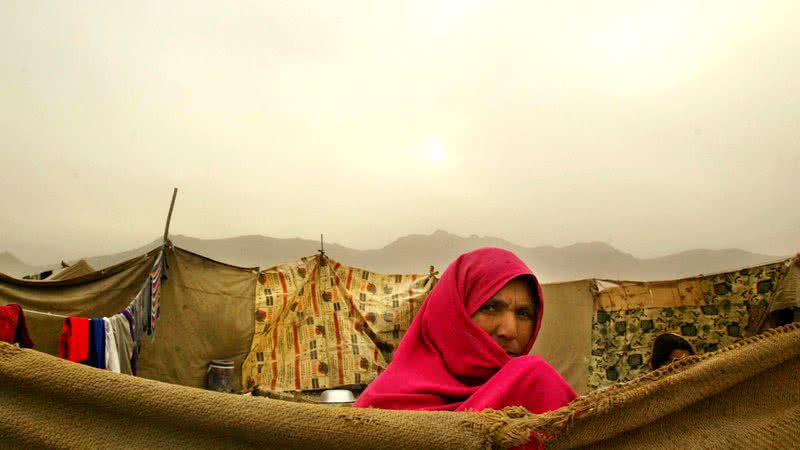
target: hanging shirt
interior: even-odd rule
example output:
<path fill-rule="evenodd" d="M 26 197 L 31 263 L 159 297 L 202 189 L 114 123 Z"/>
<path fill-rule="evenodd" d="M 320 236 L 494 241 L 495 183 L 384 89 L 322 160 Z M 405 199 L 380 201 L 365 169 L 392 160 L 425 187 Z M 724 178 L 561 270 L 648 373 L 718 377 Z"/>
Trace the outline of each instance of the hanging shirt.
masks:
<path fill-rule="evenodd" d="M 144 286 L 133 300 L 129 308 L 129 313 L 132 326 L 132 336 L 134 343 L 138 342 L 143 331 L 143 320 L 144 315 L 142 299 L 144 292 Z M 149 286 L 149 277 L 146 283 Z"/>
<path fill-rule="evenodd" d="M 89 324 L 89 354 L 88 365 L 94 367 L 104 369 L 106 368 L 105 361 L 106 356 L 105 343 L 106 339 L 105 330 L 105 321 L 101 318 L 96 319 L 90 319 Z"/>
<path fill-rule="evenodd" d="M 131 375 L 136 375 L 136 362 L 138 355 L 138 344 L 136 336 L 136 324 L 135 319 L 137 314 L 135 310 L 136 300 L 134 300 L 131 311 L 127 310 L 123 311 L 123 315 L 127 320 L 130 327 L 131 341 L 131 354 L 129 362 L 130 370 Z"/>
<path fill-rule="evenodd" d="M 163 252 L 157 259 L 151 271 L 150 277 L 151 283 L 151 293 L 150 316 L 150 335 L 154 336 L 156 332 L 157 322 L 160 312 L 160 290 L 163 267 Z"/>
<path fill-rule="evenodd" d="M 133 354 L 133 342 L 130 331 L 129 322 L 127 318 L 122 314 L 118 314 L 113 316 L 109 319 L 115 338 L 117 352 L 118 356 L 119 372 L 122 373 L 132 375 L 131 359 Z"/>
<path fill-rule="evenodd" d="M 129 309 L 125 309 L 121 313 L 126 320 L 129 328 L 129 333 L 132 341 L 135 338 L 133 322 L 133 315 Z"/>
<path fill-rule="evenodd" d="M 118 353 L 115 334 L 111 324 L 111 318 L 103 318 L 105 331 L 105 347 L 106 351 L 105 358 L 106 368 L 111 371 L 116 373 L 120 373 L 120 358 Z"/>
<path fill-rule="evenodd" d="M 89 357 L 89 318 L 73 317 L 70 316 L 65 319 L 60 338 L 60 343 L 59 356 L 70 361 L 81 363 L 86 363 Z"/>
<path fill-rule="evenodd" d="M 150 335 L 152 334 L 150 316 L 151 318 L 151 312 L 152 284 L 151 279 L 149 276 L 141 293 L 142 315 L 141 329 L 143 334 Z"/>

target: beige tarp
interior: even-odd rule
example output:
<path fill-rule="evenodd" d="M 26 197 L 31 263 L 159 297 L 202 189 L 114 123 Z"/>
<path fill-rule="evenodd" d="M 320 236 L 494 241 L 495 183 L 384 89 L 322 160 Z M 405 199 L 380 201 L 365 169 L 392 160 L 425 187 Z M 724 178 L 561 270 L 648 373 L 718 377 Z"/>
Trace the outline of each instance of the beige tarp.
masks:
<path fill-rule="evenodd" d="M 69 362 L 45 354 L 0 343 L 0 433 L 4 447 L 129 448 L 429 448 L 456 449 L 507 448 L 525 442 L 532 431 L 554 448 L 589 446 L 601 448 L 798 448 L 800 441 L 800 325 L 791 325 L 751 338 L 718 352 L 689 358 L 638 379 L 579 398 L 568 407 L 538 416 L 517 408 L 476 413 L 392 411 L 330 407 L 211 392 L 122 375 Z"/>
<path fill-rule="evenodd" d="M 148 378 L 192 387 L 205 387 L 208 362 L 217 359 L 229 359 L 235 362 L 236 372 L 233 385 L 238 386 L 241 381 L 240 366 L 248 352 L 253 333 L 253 305 L 258 274 L 257 269 L 245 269 L 223 264 L 175 247 L 168 255 L 167 279 L 161 286 L 161 313 L 154 342 L 144 336 L 138 375 Z"/>
<path fill-rule="evenodd" d="M 65 268 L 59 272 L 47 278 L 46 281 L 55 281 L 78 277 L 90 274 L 91 273 L 96 271 L 86 260 L 82 259 L 74 264 Z"/>
<path fill-rule="evenodd" d="M 594 280 L 589 280 L 543 285 L 544 307 L 544 315 L 541 330 L 531 353 L 541 356 L 557 370 L 580 395 L 589 391 L 588 378 L 591 345 L 592 319 L 594 314 L 593 301 Z"/>
<path fill-rule="evenodd" d="M 206 365 L 213 359 L 232 359 L 240 363 L 248 351 L 253 331 L 253 306 L 258 270 L 237 268 L 213 261 L 174 247 L 167 251 L 168 279 L 161 285 L 161 313 L 154 342 L 145 335 L 139 362 L 139 376 L 190 386 L 205 387 Z M 34 281 L 18 280 L 0 274 L 0 304 L 17 302 L 26 310 L 26 321 L 36 349 L 57 356 L 64 317 L 39 314 L 32 311 L 88 317 L 100 317 L 113 315 L 126 307 L 142 286 L 158 253 L 157 249 L 143 256 L 91 274 L 59 281 Z"/>
<path fill-rule="evenodd" d="M 125 308 L 139 291 L 148 275 L 158 253 L 158 248 L 141 257 L 124 262 L 106 269 L 79 277 L 56 281 L 39 281 L 19 280 L 0 274 L 0 304 L 17 303 L 23 307 L 28 329 L 36 349 L 54 355 L 59 355 L 59 339 L 64 320 L 63 316 L 72 315 L 88 317 L 101 317 L 113 315 Z M 39 314 L 48 312 L 54 315 Z"/>

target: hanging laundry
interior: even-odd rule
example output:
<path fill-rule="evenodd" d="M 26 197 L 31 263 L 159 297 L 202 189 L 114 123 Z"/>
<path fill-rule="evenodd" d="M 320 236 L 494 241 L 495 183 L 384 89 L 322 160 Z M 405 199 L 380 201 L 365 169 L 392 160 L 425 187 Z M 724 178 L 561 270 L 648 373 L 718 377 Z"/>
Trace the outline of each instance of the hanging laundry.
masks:
<path fill-rule="evenodd" d="M 120 373 L 120 358 L 117 352 L 116 336 L 112 327 L 110 318 L 103 318 L 105 331 L 105 365 L 108 370 L 116 373 Z"/>
<path fill-rule="evenodd" d="M 122 311 L 123 316 L 127 319 L 131 338 L 135 343 L 136 337 L 136 328 L 135 323 L 136 313 L 133 302 L 129 307 Z"/>
<path fill-rule="evenodd" d="M 160 311 L 160 306 L 159 302 L 160 298 L 160 292 L 161 280 L 163 272 L 163 253 L 161 253 L 154 264 L 153 268 L 150 275 L 151 285 L 151 295 L 150 318 L 150 335 L 154 336 L 156 332 L 156 326 Z"/>
<path fill-rule="evenodd" d="M 135 320 L 137 312 L 130 310 L 135 308 L 136 301 L 135 300 L 130 309 L 126 309 L 122 313 L 127 320 L 130 328 L 131 342 L 131 354 L 129 364 L 132 375 L 136 375 L 136 362 L 138 355 L 138 341 L 136 337 L 136 331 L 137 329 Z"/>
<path fill-rule="evenodd" d="M 53 272 L 52 270 L 47 270 L 49 271 L 46 271 L 35 274 L 23 276 L 22 279 L 27 280 L 44 280 L 54 273 Z"/>
<path fill-rule="evenodd" d="M 9 343 L 13 343 L 17 332 L 17 328 L 22 308 L 15 304 L 12 304 L 0 307 L 0 341 Z"/>
<path fill-rule="evenodd" d="M 60 343 L 59 356 L 70 361 L 82 363 L 86 362 L 89 357 L 89 319 L 78 317 L 66 317 L 60 338 Z"/>
<path fill-rule="evenodd" d="M 135 337 L 133 321 L 133 314 L 130 309 L 126 309 L 121 312 L 121 313 L 126 320 L 127 320 L 127 324 L 129 328 L 129 334 L 132 341 Z"/>
<path fill-rule="evenodd" d="M 97 368 L 105 369 L 105 356 L 106 352 L 105 347 L 105 321 L 101 318 L 97 318 L 89 320 L 89 354 L 88 365 Z"/>
<path fill-rule="evenodd" d="M 148 276 L 137 294 L 123 311 L 110 317 L 89 319 L 73 317 L 68 317 L 65 321 L 61 337 L 60 357 L 115 372 L 136 375 L 136 364 L 141 348 L 141 336 L 148 335 L 154 337 L 157 322 L 160 315 L 160 290 L 161 282 L 166 279 L 166 260 L 161 252 L 156 259 Z"/>
<path fill-rule="evenodd" d="M 0 341 L 11 343 L 17 343 L 24 348 L 33 348 L 33 343 L 28 334 L 23 310 L 19 304 L 12 303 L 4 306 L 0 306 Z"/>
<path fill-rule="evenodd" d="M 123 314 L 118 314 L 113 316 L 109 319 L 113 333 L 115 337 L 116 351 L 118 357 L 119 371 L 121 373 L 132 375 L 131 359 L 133 355 L 133 341 L 130 330 L 130 323 L 123 311 Z"/>
<path fill-rule="evenodd" d="M 152 295 L 152 282 L 149 276 L 141 293 L 140 302 L 141 300 L 141 333 L 148 335 L 152 335 L 151 323 L 150 316 L 151 318 Z"/>

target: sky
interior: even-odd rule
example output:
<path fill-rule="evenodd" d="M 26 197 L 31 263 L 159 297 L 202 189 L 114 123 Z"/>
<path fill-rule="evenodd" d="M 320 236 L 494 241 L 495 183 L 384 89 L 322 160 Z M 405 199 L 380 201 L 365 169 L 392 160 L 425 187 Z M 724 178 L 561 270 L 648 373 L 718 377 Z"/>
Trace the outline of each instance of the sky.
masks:
<path fill-rule="evenodd" d="M 438 0 L 305 2 L 297 1 L 6 1 L 0 4 L 0 247 L 33 264 L 121 251 L 146 244 L 162 234 L 173 186 L 180 188 L 170 232 L 206 239 L 257 234 L 282 238 L 319 238 L 360 249 L 380 248 L 400 236 L 444 230 L 461 235 L 496 236 L 527 247 L 601 241 L 639 257 L 654 257 L 694 248 L 737 248 L 780 256 L 800 252 L 800 27 L 800 1 L 519 1 Z"/>

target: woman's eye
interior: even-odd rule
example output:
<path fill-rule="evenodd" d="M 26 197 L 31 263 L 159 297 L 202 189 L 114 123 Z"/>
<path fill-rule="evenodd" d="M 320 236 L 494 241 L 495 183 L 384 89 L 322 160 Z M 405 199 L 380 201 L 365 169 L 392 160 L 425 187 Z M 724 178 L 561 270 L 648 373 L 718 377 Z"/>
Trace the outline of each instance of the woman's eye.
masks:
<path fill-rule="evenodd" d="M 494 305 L 488 304 L 483 304 L 479 309 L 480 311 L 489 312 L 494 312 L 496 309 Z"/>
<path fill-rule="evenodd" d="M 519 316 L 528 318 L 532 317 L 532 313 L 528 310 L 527 309 L 523 310 L 519 310 L 517 313 Z"/>

